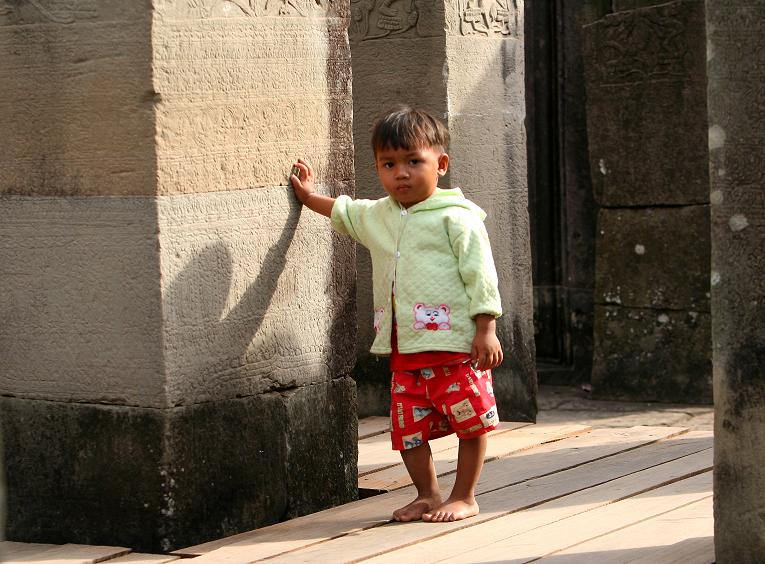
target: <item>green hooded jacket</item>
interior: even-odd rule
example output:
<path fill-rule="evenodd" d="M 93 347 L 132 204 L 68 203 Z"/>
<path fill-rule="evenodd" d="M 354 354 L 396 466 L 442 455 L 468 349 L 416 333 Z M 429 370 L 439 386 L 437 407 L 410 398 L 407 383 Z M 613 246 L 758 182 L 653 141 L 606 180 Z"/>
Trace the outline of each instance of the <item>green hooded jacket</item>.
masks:
<path fill-rule="evenodd" d="M 396 316 L 399 353 L 432 351 L 471 352 L 475 329 L 474 315 L 487 314 L 497 317 L 502 313 L 496 272 L 487 233 L 483 222 L 486 216 L 482 209 L 465 198 L 460 189 L 437 189 L 428 199 L 405 209 L 394 199 L 387 197 L 377 200 L 354 200 L 347 196 L 337 197 L 331 213 L 332 226 L 339 232 L 347 234 L 370 250 L 373 269 L 374 327 L 377 335 L 371 348 L 372 353 L 384 355 L 391 353 L 391 334 L 394 311 Z"/>

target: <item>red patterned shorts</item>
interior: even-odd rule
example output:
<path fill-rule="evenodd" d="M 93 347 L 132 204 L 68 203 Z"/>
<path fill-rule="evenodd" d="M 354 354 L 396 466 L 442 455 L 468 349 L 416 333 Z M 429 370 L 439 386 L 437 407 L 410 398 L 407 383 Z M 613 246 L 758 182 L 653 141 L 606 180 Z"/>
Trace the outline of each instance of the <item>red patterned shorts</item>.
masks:
<path fill-rule="evenodd" d="M 404 450 L 416 447 L 434 439 L 454 433 L 461 439 L 475 438 L 497 427 L 499 421 L 493 389 L 491 371 L 474 370 L 469 361 L 454 365 L 433 367 L 411 371 L 393 372 L 391 380 L 391 427 L 392 449 Z"/>

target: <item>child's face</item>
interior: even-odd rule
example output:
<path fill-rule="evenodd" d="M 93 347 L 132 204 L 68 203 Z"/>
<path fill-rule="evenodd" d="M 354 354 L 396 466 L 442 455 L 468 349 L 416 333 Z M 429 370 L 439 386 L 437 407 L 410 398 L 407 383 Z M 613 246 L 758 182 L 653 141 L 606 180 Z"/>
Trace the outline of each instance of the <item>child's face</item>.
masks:
<path fill-rule="evenodd" d="M 402 148 L 396 149 L 385 147 L 376 151 L 376 166 L 378 175 L 384 188 L 388 194 L 406 208 L 423 201 L 432 195 L 437 187 L 438 179 L 446 173 L 449 159 L 448 155 L 432 147 L 425 147 L 406 149 Z"/>

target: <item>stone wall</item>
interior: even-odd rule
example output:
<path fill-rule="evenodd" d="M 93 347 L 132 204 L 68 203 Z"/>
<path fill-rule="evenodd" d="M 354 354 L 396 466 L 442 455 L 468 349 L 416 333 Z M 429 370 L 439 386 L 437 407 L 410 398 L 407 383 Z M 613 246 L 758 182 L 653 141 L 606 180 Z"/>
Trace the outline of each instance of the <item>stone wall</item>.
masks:
<path fill-rule="evenodd" d="M 427 109 L 445 121 L 452 135 L 450 171 L 440 185 L 444 187 L 461 186 L 465 194 L 488 212 L 487 225 L 500 278 L 500 288 L 505 314 L 498 322 L 499 336 L 504 345 L 507 362 L 495 372 L 495 390 L 502 419 L 531 420 L 536 414 L 531 274 L 528 226 L 526 169 L 523 36 L 525 4 L 519 0 L 494 1 L 492 8 L 475 8 L 471 2 L 393 1 L 380 6 L 366 0 L 351 1 L 352 21 L 350 36 L 353 60 L 354 125 L 355 129 L 357 197 L 378 198 L 385 195 L 377 180 L 369 139 L 373 119 L 391 106 L 402 103 Z M 389 374 L 386 362 L 367 353 L 373 339 L 370 268 L 368 253 L 360 247 L 358 263 L 359 358 L 355 372 L 359 388 L 360 415 L 389 412 Z"/>
<path fill-rule="evenodd" d="M 595 197 L 599 205 L 596 246 L 595 337 L 592 382 L 594 391 L 599 397 L 688 402 L 711 402 L 711 360 L 709 278 L 710 262 L 706 108 L 704 3 L 699 0 L 683 0 L 612 14 L 585 28 L 585 58 L 590 166 Z"/>
<path fill-rule="evenodd" d="M 9 511 L 8 536 L 11 540 L 123 545 L 142 550 L 165 550 L 235 533 L 353 499 L 356 494 L 356 403 L 351 371 L 355 347 L 353 246 L 333 234 L 325 219 L 302 211 L 286 184 L 290 163 L 301 155 L 316 165 L 323 192 L 353 193 L 348 10 L 327 1 L 169 2 L 139 3 L 47 0 L 0 7 L 0 82 L 7 86 L 0 107 L 0 130 L 7 132 L 7 149 L 0 157 L 0 349 L 7 351 L 0 369 L 0 397 Z"/>
<path fill-rule="evenodd" d="M 712 323 L 715 411 L 715 463 L 714 480 L 716 561 L 721 564 L 760 562 L 765 551 L 765 376 L 765 282 L 763 278 L 763 251 L 765 244 L 765 97 L 765 3 L 752 1 L 726 0 L 707 3 L 709 132 L 712 226 Z"/>

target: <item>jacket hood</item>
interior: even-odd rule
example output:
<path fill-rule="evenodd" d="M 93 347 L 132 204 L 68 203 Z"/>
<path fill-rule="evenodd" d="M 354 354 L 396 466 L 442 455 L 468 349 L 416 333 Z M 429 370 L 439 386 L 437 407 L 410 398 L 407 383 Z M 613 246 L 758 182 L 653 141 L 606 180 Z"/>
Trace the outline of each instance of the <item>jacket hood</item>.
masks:
<path fill-rule="evenodd" d="M 409 213 L 416 213 L 422 211 L 440 209 L 453 206 L 465 208 L 473 212 L 483 221 L 487 215 L 482 208 L 464 197 L 463 193 L 460 188 L 446 189 L 436 188 L 436 191 L 427 199 L 419 203 L 412 206 L 408 209 Z"/>

